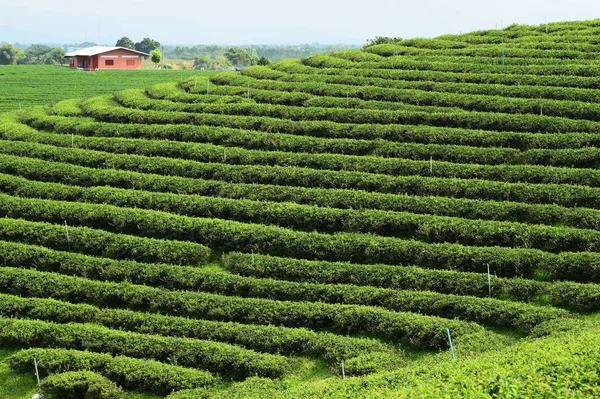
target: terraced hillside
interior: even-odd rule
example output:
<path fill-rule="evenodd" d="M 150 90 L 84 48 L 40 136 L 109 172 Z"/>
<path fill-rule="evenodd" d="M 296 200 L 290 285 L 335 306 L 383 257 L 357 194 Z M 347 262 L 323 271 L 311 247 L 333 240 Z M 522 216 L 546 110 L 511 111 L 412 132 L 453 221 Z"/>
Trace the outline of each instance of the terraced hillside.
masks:
<path fill-rule="evenodd" d="M 49 107 L 2 115 L 0 122 L 5 125 L 0 146 L 0 338 L 13 373 L 31 373 L 34 355 L 49 388 L 76 379 L 70 372 L 94 371 L 129 391 L 176 398 L 293 397 L 596 397 L 600 394 L 598 329 L 600 305 L 600 105 L 598 46 L 600 20 L 535 27 L 515 26 L 502 30 L 378 45 L 359 51 L 340 52 L 216 75 L 119 92 L 115 96 L 65 101 Z M 111 384 L 94 373 L 75 373 L 77 379 Z M 448 332 L 455 345 L 455 361 L 449 352 Z"/>

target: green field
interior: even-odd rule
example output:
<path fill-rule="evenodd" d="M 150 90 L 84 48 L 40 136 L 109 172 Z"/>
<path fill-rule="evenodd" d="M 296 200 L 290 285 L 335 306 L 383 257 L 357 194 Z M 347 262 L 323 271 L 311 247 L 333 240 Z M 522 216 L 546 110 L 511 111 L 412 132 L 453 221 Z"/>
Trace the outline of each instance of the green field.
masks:
<path fill-rule="evenodd" d="M 74 98 L 85 98 L 97 95 L 107 95 L 123 89 L 143 88 L 153 84 L 186 79 L 192 76 L 210 76 L 216 72 L 211 71 L 177 70 L 106 71 L 86 72 L 60 66 L 32 65 L 0 65 L 0 112 L 9 111 L 49 104 L 57 101 Z"/>
<path fill-rule="evenodd" d="M 600 92 L 599 20 L 536 27 L 515 25 L 502 30 L 403 41 L 294 60 L 206 77 L 192 76 L 102 95 L 0 114 L 0 166 L 0 398 L 26 399 L 35 391 L 32 360 L 36 356 L 47 392 L 77 380 L 128 393 L 111 397 L 188 399 L 195 398 L 598 398 L 600 392 Z M 452 337 L 455 360 L 450 351 L 448 333 Z"/>

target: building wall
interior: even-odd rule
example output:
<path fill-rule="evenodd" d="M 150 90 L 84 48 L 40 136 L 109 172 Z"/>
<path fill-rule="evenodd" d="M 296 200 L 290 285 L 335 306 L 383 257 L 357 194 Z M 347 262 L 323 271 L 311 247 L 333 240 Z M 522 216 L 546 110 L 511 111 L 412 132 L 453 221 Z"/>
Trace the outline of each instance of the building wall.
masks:
<path fill-rule="evenodd" d="M 142 65 L 142 56 L 136 53 L 135 53 L 120 49 L 89 57 L 78 56 L 71 59 L 70 66 L 74 68 L 99 69 L 141 69 Z M 83 63 L 85 60 L 85 67 Z"/>
<path fill-rule="evenodd" d="M 97 64 L 99 69 L 141 69 L 142 63 L 142 56 L 136 53 L 130 52 L 126 50 L 119 49 L 117 50 L 101 54 L 97 56 Z"/>

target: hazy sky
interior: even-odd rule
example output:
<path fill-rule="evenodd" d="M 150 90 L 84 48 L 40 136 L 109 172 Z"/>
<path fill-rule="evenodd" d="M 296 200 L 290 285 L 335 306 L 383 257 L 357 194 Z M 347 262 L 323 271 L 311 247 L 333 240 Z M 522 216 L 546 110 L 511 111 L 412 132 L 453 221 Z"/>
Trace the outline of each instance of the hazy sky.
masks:
<path fill-rule="evenodd" d="M 541 24 L 546 20 L 555 21 L 594 19 L 600 17 L 600 0 L 450 0 L 300 0 L 294 1 L 278 0 L 197 0 L 191 1 L 143 0 L 0 0 L 0 41 L 25 43 L 42 42 L 72 43 L 88 41 L 111 45 L 122 36 L 129 36 L 134 42 L 148 36 L 165 44 L 274 44 L 297 43 L 348 43 L 363 44 L 366 40 L 376 36 L 411 37 L 431 37 L 446 33 L 457 33 L 498 27 L 514 23 Z"/>

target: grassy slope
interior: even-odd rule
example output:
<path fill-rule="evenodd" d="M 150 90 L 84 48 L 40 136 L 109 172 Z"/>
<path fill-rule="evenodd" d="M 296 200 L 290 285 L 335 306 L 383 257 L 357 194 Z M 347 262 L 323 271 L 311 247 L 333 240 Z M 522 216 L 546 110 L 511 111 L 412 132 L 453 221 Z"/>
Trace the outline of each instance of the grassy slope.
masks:
<path fill-rule="evenodd" d="M 132 88 L 142 88 L 158 83 L 184 79 L 197 75 L 210 76 L 216 72 L 209 71 L 184 70 L 180 71 L 170 70 L 112 71 L 84 72 L 60 66 L 30 65 L 19 65 L 15 66 L 0 66 L 0 112 L 41 105 L 46 105 L 61 100 L 73 98 L 84 98 L 96 95 L 110 94 L 123 89 Z"/>

